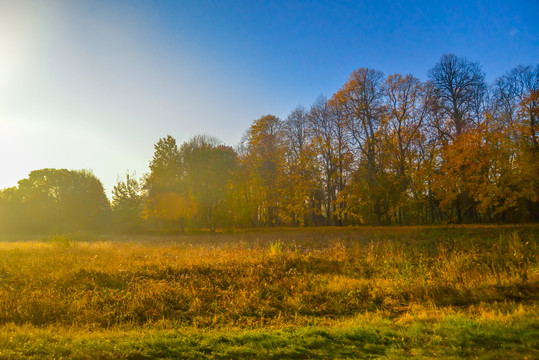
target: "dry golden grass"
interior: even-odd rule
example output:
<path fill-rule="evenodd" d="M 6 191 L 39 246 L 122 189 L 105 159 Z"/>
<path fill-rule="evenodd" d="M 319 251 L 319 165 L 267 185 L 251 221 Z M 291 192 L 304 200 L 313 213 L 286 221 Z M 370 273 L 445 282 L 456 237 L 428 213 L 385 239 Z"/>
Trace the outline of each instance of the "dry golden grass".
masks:
<path fill-rule="evenodd" d="M 295 321 L 298 317 L 336 317 L 349 316 L 365 310 L 383 310 L 399 312 L 414 304 L 445 305 L 469 305 L 485 302 L 512 300 L 535 300 L 539 297 L 536 243 L 533 232 L 521 233 L 515 231 L 480 241 L 472 238 L 404 239 L 381 238 L 373 240 L 346 238 L 346 232 L 326 236 L 325 240 L 308 238 L 309 233 L 283 232 L 281 238 L 272 240 L 260 238 L 257 234 L 190 237 L 170 237 L 112 241 L 74 241 L 58 235 L 46 242 L 37 241 L 0 243 L 0 321 L 16 323 L 108 326 L 123 324 L 145 324 L 165 319 L 186 325 L 249 324 Z"/>
<path fill-rule="evenodd" d="M 66 331 L 151 331 L 146 329 L 165 329 L 180 328 L 190 332 L 206 329 L 231 329 L 236 332 L 251 329 L 262 331 L 292 327 L 296 329 L 316 325 L 340 331 L 348 326 L 358 326 L 358 315 L 363 325 L 371 317 L 379 326 L 416 327 L 423 323 L 449 323 L 458 317 L 459 324 L 496 324 L 501 329 L 516 329 L 522 314 L 528 316 L 536 310 L 539 297 L 539 257 L 536 238 L 538 226 L 497 228 L 487 227 L 346 229 L 259 231 L 187 236 L 97 237 L 78 235 L 57 236 L 39 241 L 0 242 L 0 325 L 7 329 L 57 328 Z M 532 316 L 532 329 L 539 322 Z"/>

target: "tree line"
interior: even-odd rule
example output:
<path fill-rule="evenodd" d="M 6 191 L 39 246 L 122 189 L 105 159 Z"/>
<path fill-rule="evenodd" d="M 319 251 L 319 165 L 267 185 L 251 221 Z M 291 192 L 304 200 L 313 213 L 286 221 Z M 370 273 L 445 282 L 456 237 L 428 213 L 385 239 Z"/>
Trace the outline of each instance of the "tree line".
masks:
<path fill-rule="evenodd" d="M 0 220 L 5 228 L 13 216 L 20 223 L 37 224 L 42 217 L 52 224 L 69 223 L 71 227 L 96 225 L 105 222 L 125 230 L 157 229 L 161 231 L 183 232 L 185 228 L 206 228 L 212 231 L 219 227 L 424 224 L 451 223 L 526 222 L 539 221 L 538 123 L 539 119 L 539 66 L 518 66 L 488 85 L 479 63 L 446 53 L 428 73 L 428 80 L 423 82 L 411 75 L 394 74 L 387 76 L 377 70 L 362 68 L 354 71 L 344 85 L 329 98 L 321 96 L 308 108 L 299 105 L 284 120 L 270 114 L 253 121 L 237 148 L 224 145 L 211 136 L 199 135 L 180 145 L 169 135 L 157 141 L 149 172 L 140 178 L 129 173 L 115 185 L 110 206 L 92 173 L 47 169 L 33 172 L 16 187 L 0 191 Z M 67 181 L 69 191 L 57 188 L 58 177 Z M 45 209 L 53 204 L 54 211 L 38 216 L 35 209 Z M 80 208 L 71 201 L 70 192 L 79 194 Z M 67 218 L 73 215 L 78 221 L 60 220 L 65 212 Z M 92 220 L 82 220 L 87 214 Z"/>

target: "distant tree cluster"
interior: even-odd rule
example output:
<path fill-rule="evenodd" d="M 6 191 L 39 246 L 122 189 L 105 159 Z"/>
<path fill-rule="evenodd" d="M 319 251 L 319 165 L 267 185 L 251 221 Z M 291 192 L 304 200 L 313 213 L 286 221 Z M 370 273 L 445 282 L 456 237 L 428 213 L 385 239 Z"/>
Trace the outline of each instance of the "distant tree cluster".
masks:
<path fill-rule="evenodd" d="M 8 188 L 0 191 L 0 230 L 8 232 L 55 232 L 102 229 L 110 218 L 110 205 L 100 181 L 89 171 L 72 171 L 64 169 L 44 169 L 32 171 L 26 179 L 20 180 L 17 187 Z"/>
<path fill-rule="evenodd" d="M 129 174 L 114 187 L 111 212 L 115 225 L 125 230 L 158 229 L 162 231 L 183 232 L 186 227 L 214 229 L 218 227 L 348 225 L 371 224 L 375 225 L 539 221 L 539 152 L 538 148 L 539 108 L 539 66 L 520 66 L 510 71 L 491 84 L 487 84 L 480 64 L 446 53 L 429 72 L 427 81 L 423 82 L 411 75 L 394 74 L 386 77 L 381 72 L 362 68 L 353 72 L 347 82 L 331 98 L 319 97 L 309 109 L 299 106 L 283 120 L 269 114 L 255 120 L 236 149 L 223 145 L 217 139 L 200 135 L 179 146 L 171 135 L 158 140 L 148 174 L 139 179 Z M 0 195 L 0 218 L 32 224 L 55 224 L 54 219 L 60 220 L 70 206 L 78 211 L 69 226 L 89 226 L 109 210 L 99 183 L 89 191 L 69 185 L 89 209 L 84 210 L 64 199 L 66 195 L 55 195 L 54 181 L 48 179 L 56 172 L 82 176 L 89 185 L 99 181 L 89 174 L 62 170 L 40 170 L 19 183 L 19 188 L 4 189 Z M 38 212 L 49 205 L 56 209 L 43 215 Z"/>
<path fill-rule="evenodd" d="M 133 192 L 131 196 L 140 198 L 139 207 L 143 218 L 156 221 L 160 229 L 175 232 L 184 231 L 186 224 L 199 227 L 207 228 L 214 232 L 218 225 L 231 225 L 230 213 L 234 211 L 232 204 L 232 181 L 238 166 L 238 160 L 236 152 L 230 147 L 222 145 L 216 139 L 206 136 L 198 135 L 178 148 L 176 141 L 172 136 L 160 139 L 155 146 L 155 153 L 150 165 L 150 172 L 144 179 L 140 194 Z M 119 199 L 115 191 L 127 183 L 120 180 L 114 191 L 113 206 L 117 206 Z"/>

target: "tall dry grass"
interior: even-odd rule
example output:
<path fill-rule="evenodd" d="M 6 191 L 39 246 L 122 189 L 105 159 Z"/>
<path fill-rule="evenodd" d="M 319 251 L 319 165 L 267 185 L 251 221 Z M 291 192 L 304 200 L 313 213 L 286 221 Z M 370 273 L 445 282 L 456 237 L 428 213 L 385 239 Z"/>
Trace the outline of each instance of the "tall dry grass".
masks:
<path fill-rule="evenodd" d="M 209 236 L 114 238 L 84 238 L 79 235 L 61 236 L 35 241 L 0 242 L 0 323 L 75 326 L 92 328 L 127 327 L 164 323 L 200 327 L 221 325 L 245 327 L 294 324 L 299 325 L 353 316 L 366 311 L 381 311 L 400 317 L 414 307 L 434 308 L 447 306 L 469 307 L 484 303 L 505 302 L 536 302 L 539 297 L 539 273 L 536 235 L 538 227 L 521 228 L 461 227 L 452 228 L 332 229 L 317 232 L 292 230 L 243 232 Z"/>

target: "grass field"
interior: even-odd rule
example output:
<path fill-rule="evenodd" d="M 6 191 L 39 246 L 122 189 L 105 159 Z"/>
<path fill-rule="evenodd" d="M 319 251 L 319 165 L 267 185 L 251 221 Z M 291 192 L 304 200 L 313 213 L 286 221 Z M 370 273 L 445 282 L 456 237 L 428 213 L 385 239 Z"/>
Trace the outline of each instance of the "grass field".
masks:
<path fill-rule="evenodd" d="M 103 236 L 76 234 L 30 239 L 6 237 L 0 244 L 0 359 L 64 358 L 87 359 L 214 358 L 287 358 L 310 359 L 347 358 L 403 358 L 414 356 L 425 358 L 539 358 L 539 273 L 537 243 L 539 225 L 526 226 L 487 226 L 281 229 L 173 236 Z"/>

